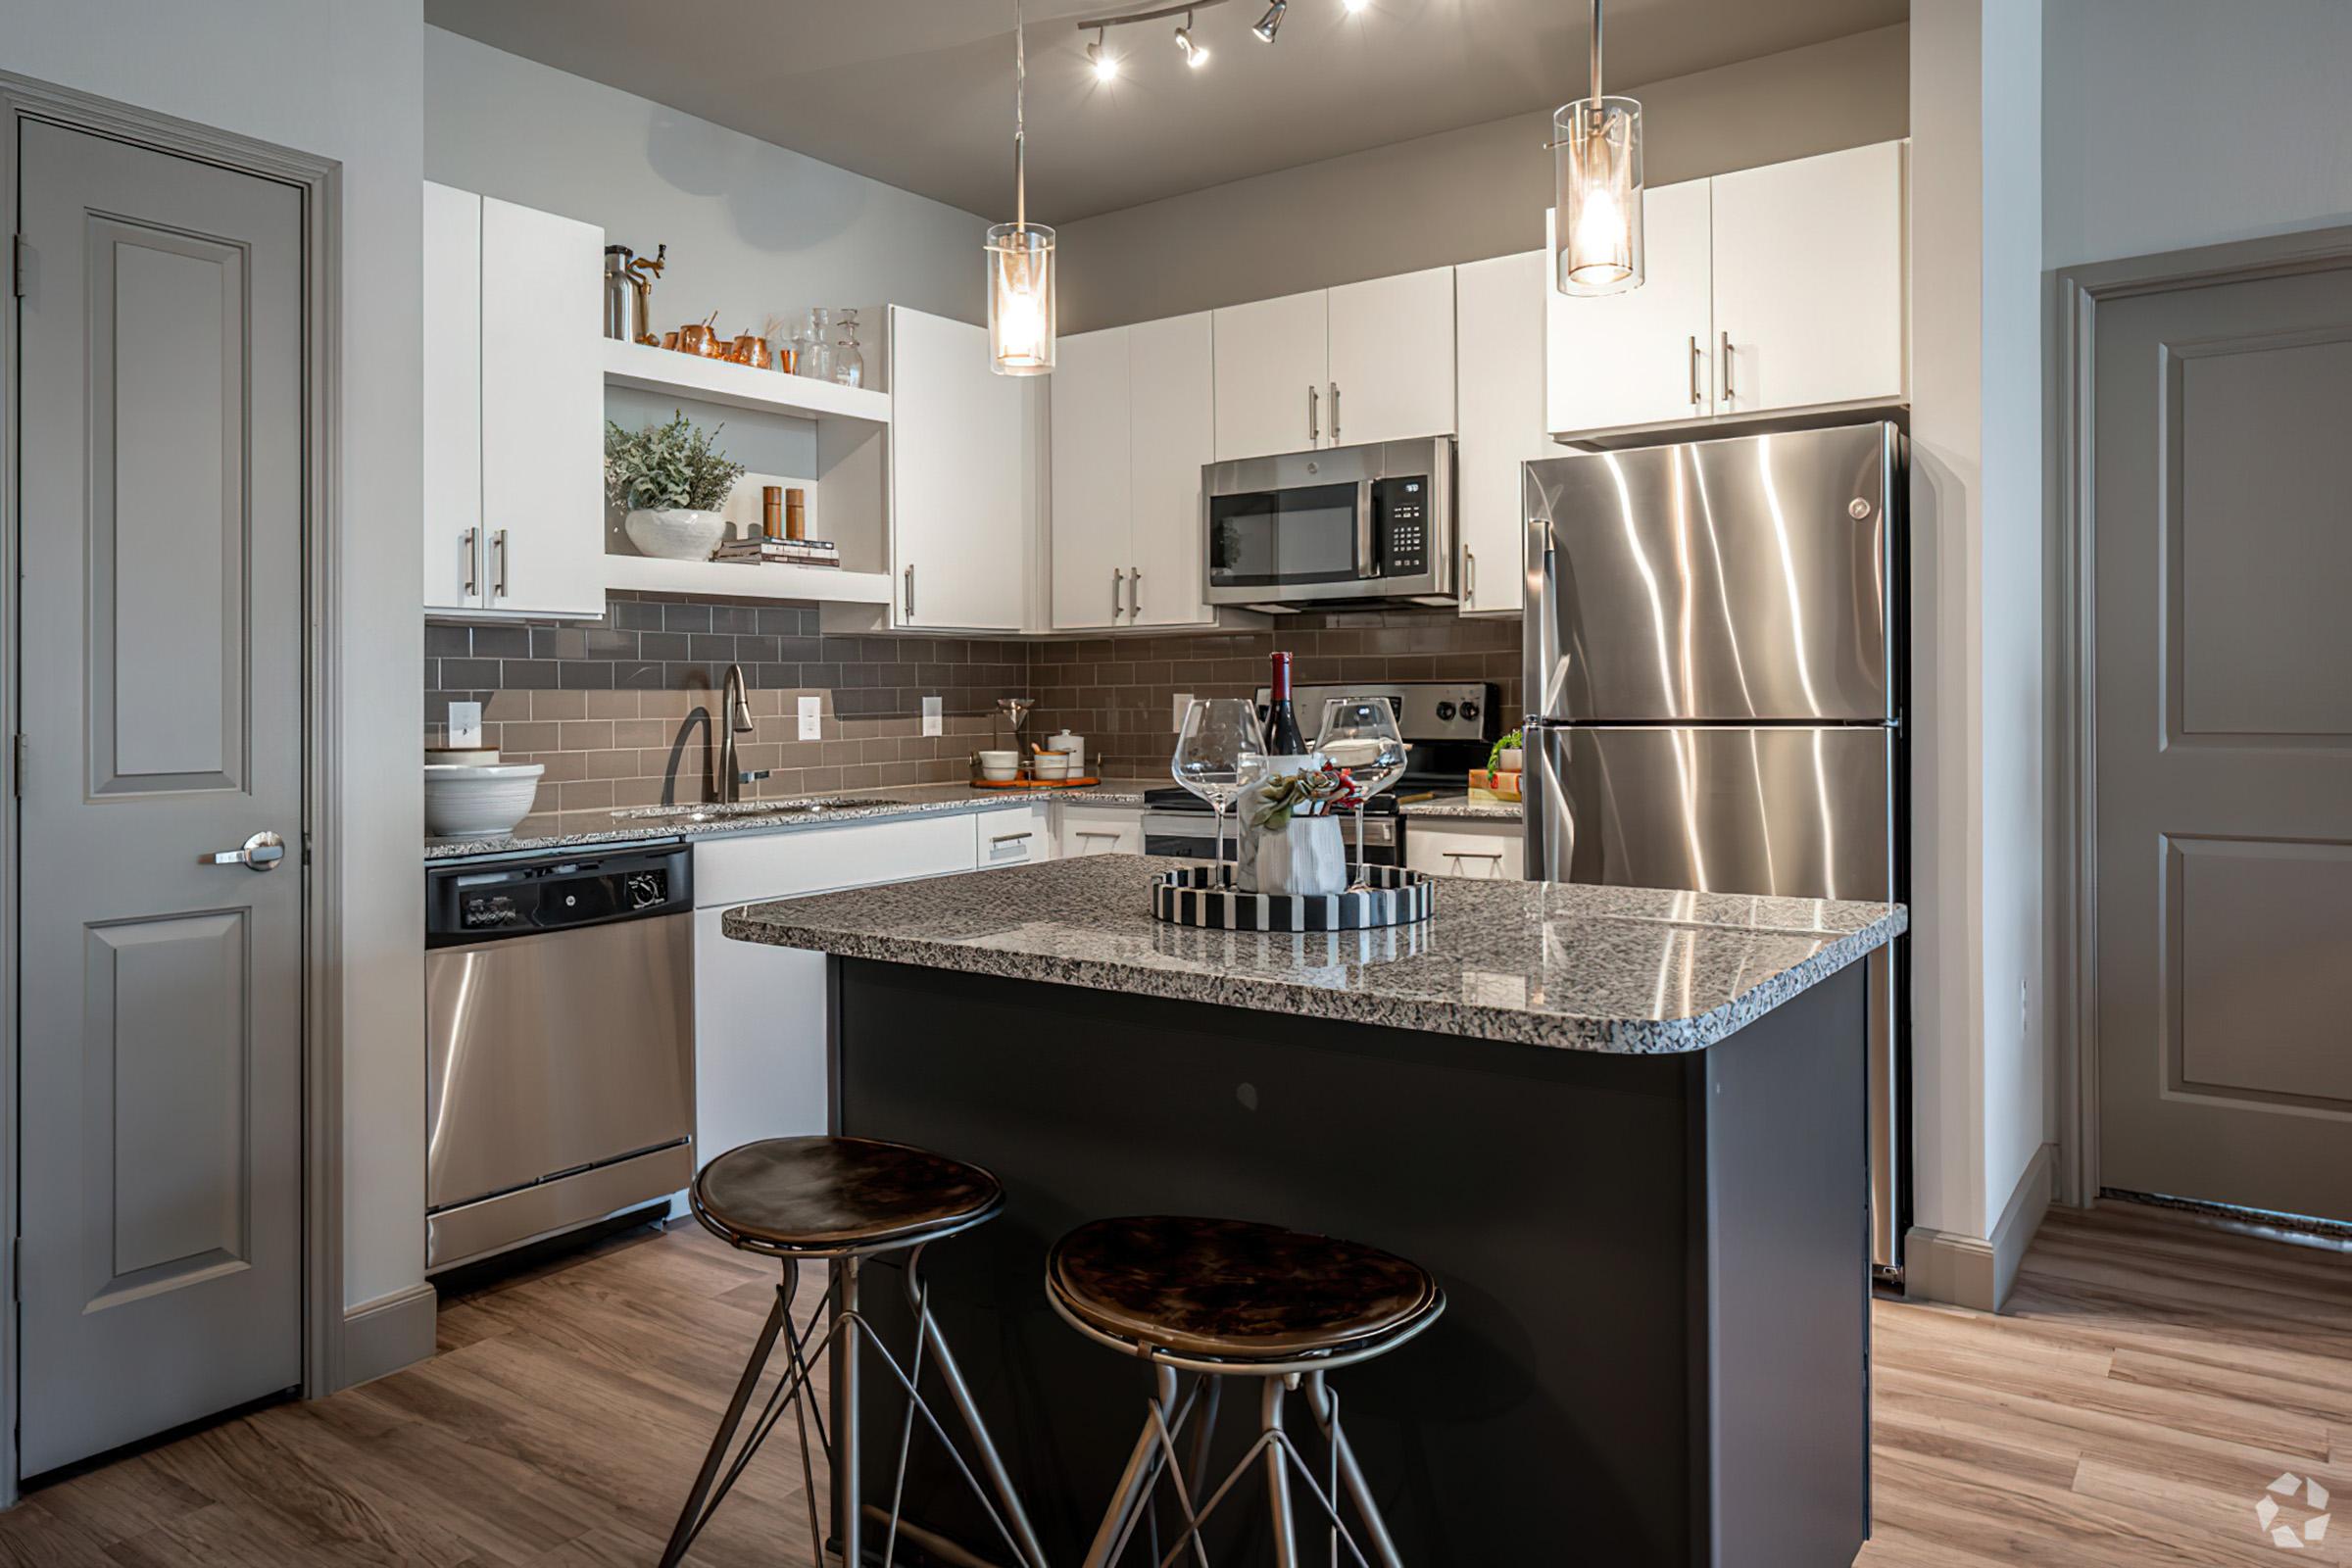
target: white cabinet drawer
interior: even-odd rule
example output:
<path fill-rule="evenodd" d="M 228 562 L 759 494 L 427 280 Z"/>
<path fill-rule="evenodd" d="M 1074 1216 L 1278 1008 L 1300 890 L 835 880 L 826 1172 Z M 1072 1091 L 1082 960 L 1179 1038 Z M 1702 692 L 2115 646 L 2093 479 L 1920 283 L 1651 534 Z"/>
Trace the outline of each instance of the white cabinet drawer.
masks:
<path fill-rule="evenodd" d="M 1057 837 L 1059 854 L 1064 858 L 1103 854 L 1143 854 L 1144 842 L 1141 811 L 1064 807 Z"/>
<path fill-rule="evenodd" d="M 696 843 L 694 859 L 697 907 L 737 905 L 830 890 L 972 870 L 976 862 L 973 817 L 960 811 Z"/>
<path fill-rule="evenodd" d="M 1438 820 L 1414 819 L 1406 828 L 1406 861 L 1408 868 L 1442 876 L 1514 880 L 1524 879 L 1524 834 L 1516 825 L 1505 824 L 1466 826 Z"/>
<path fill-rule="evenodd" d="M 981 869 L 1056 858 L 1046 806 L 1035 805 L 1015 809 L 984 811 L 974 815 L 976 865 Z"/>

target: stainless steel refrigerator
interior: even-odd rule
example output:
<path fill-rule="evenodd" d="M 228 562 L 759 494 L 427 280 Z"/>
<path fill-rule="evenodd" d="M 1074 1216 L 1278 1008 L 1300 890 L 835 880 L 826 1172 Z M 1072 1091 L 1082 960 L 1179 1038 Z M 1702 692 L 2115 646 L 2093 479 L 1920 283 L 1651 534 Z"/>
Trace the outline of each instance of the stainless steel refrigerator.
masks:
<path fill-rule="evenodd" d="M 1890 422 L 1871 423 L 1529 462 L 1524 471 L 1528 590 L 1525 632 L 1527 872 L 1530 878 L 1848 900 L 1902 900 L 1907 893 L 1905 436 Z M 1908 1207 L 1906 951 L 1900 943 L 1871 959 L 1872 1054 L 1870 1082 L 1873 1255 L 1880 1270 L 1898 1273 Z"/>

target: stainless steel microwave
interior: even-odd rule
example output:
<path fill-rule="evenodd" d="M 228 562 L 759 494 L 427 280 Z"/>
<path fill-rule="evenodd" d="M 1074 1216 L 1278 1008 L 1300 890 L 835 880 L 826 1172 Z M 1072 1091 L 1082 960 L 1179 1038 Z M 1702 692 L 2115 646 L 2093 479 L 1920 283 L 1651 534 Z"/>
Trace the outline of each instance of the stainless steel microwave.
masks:
<path fill-rule="evenodd" d="M 1455 444 L 1450 435 L 1217 463 L 1202 470 L 1207 518 L 1204 599 L 1208 604 L 1289 612 L 1319 602 L 1397 601 L 1445 606 L 1457 602 L 1454 518 Z"/>

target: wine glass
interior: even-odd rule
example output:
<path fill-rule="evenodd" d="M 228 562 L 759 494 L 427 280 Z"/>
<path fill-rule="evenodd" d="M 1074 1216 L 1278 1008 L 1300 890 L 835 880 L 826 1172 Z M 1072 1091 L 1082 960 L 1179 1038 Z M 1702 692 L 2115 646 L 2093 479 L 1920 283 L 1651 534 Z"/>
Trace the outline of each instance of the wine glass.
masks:
<path fill-rule="evenodd" d="M 1227 808 L 1250 772 L 1261 764 L 1265 745 L 1253 700 L 1219 698 L 1193 701 L 1188 708 L 1170 768 L 1176 782 L 1210 805 L 1216 816 L 1216 861 L 1223 862 L 1223 821 Z"/>
<path fill-rule="evenodd" d="M 1365 884 L 1364 801 L 1396 783 L 1406 770 L 1407 750 L 1391 705 L 1385 697 L 1332 699 L 1325 703 L 1322 726 L 1314 747 L 1330 766 L 1346 769 L 1355 782 L 1357 799 L 1355 809 L 1357 865 L 1356 886 Z"/>

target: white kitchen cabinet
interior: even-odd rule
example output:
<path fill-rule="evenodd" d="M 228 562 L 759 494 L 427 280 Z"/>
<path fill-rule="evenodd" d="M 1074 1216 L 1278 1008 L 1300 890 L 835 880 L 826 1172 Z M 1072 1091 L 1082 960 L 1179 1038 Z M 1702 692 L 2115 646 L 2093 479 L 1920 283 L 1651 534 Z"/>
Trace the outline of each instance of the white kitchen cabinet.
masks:
<path fill-rule="evenodd" d="M 1406 867 L 1435 875 L 1495 880 L 1524 880 L 1524 833 L 1521 825 L 1500 819 L 1453 819 L 1413 817 L 1405 827 Z"/>
<path fill-rule="evenodd" d="M 1139 855 L 1145 852 L 1141 808 L 1092 806 L 1062 803 L 1057 836 L 1059 856 L 1065 858 L 1109 854 Z"/>
<path fill-rule="evenodd" d="M 1215 462 L 1300 451 L 1331 444 L 1325 400 L 1328 366 L 1328 290 L 1314 291 L 1217 309 L 1213 314 Z"/>
<path fill-rule="evenodd" d="M 1040 802 L 1009 808 L 975 812 L 972 817 L 975 831 L 975 864 L 981 869 L 1052 859 L 1058 857 L 1048 804 Z"/>
<path fill-rule="evenodd" d="M 985 328 L 892 306 L 887 336 L 892 412 L 888 488 L 893 568 L 898 582 L 891 624 L 904 628 L 1019 632 L 1025 624 L 1025 585 L 1030 556 L 1030 422 L 1027 378 L 1000 376 L 990 368 Z"/>
<path fill-rule="evenodd" d="M 1719 412 L 1740 414 L 1849 402 L 1900 399 L 1906 392 L 1904 321 L 1904 145 L 1893 141 L 1721 175 L 1713 179 L 1713 306 Z"/>
<path fill-rule="evenodd" d="M 1644 281 L 1641 287 L 1616 295 L 1584 298 L 1562 295 L 1545 276 L 1547 377 L 1545 399 L 1549 431 L 1566 432 L 1704 417 L 1713 412 L 1711 199 L 1708 180 L 1699 180 L 1650 189 L 1644 195 Z"/>
<path fill-rule="evenodd" d="M 428 182 L 424 192 L 423 588 L 426 609 L 589 618 L 603 615 L 603 384 L 600 312 L 602 230 L 593 225 Z"/>
<path fill-rule="evenodd" d="M 1461 612 L 1467 613 L 1519 612 L 1523 601 L 1521 466 L 1525 462 L 1556 455 L 1562 450 L 1549 439 L 1545 418 L 1545 323 L 1548 252 L 1535 251 L 1463 265 L 1456 270 L 1457 460 L 1456 522 L 1463 552 Z"/>
<path fill-rule="evenodd" d="M 1049 389 L 1051 437 L 1050 485 L 1053 626 L 1061 629 L 1114 627 L 1127 624 L 1127 574 L 1134 557 L 1130 328 L 1115 327 L 1060 339 Z"/>
<path fill-rule="evenodd" d="M 1333 287 L 1328 292 L 1328 446 L 1349 446 L 1445 434 L 1456 430 L 1455 269 L 1445 267 Z"/>
<path fill-rule="evenodd" d="M 1214 452 L 1210 317 L 1199 314 L 1063 338 L 1051 386 L 1052 622 L 1058 629 L 1206 624 L 1213 616 L 1200 597 L 1203 560 L 1200 473 Z"/>

